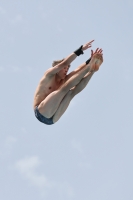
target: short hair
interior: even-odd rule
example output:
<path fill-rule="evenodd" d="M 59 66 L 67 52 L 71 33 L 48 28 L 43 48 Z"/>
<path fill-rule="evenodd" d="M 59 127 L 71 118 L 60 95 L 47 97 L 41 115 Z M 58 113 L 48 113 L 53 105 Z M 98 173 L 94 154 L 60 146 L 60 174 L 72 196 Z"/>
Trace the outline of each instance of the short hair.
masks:
<path fill-rule="evenodd" d="M 53 67 L 59 64 L 60 63 L 64 60 L 64 58 L 60 60 L 53 61 L 52 65 Z"/>

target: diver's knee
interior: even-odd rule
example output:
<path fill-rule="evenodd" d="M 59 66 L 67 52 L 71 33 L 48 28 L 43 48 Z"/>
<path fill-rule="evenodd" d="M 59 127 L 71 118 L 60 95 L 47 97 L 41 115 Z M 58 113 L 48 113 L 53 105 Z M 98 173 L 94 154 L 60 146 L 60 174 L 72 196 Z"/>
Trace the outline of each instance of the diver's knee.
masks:
<path fill-rule="evenodd" d="M 70 95 L 72 99 L 77 93 L 75 89 L 77 87 L 72 88 L 70 91 Z"/>

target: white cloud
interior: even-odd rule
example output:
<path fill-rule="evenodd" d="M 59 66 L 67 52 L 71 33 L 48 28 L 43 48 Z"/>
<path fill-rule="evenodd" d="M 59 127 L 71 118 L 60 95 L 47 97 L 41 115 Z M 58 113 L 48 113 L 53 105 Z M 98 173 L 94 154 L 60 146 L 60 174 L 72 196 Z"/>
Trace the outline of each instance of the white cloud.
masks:
<path fill-rule="evenodd" d="M 41 175 L 37 174 L 36 169 L 40 164 L 41 163 L 39 159 L 37 158 L 39 157 L 34 156 L 32 157 L 26 158 L 18 161 L 16 164 L 16 169 L 27 179 L 34 185 L 40 188 L 45 187 L 49 187 L 50 185 L 47 180 L 45 176 L 43 175 Z"/>
<path fill-rule="evenodd" d="M 57 189 L 55 190 L 59 192 L 58 193 L 62 195 L 63 194 L 68 195 L 66 196 L 70 197 L 74 196 L 74 193 L 72 187 L 67 183 L 62 183 L 55 181 L 51 180 L 47 180 L 49 179 L 43 174 L 39 174 L 37 171 L 37 168 L 40 166 L 41 162 L 37 156 L 33 156 L 31 157 L 27 157 L 16 162 L 15 167 L 17 170 L 22 176 L 24 178 L 32 185 L 38 188 L 43 196 L 47 194 L 45 193 L 49 191 L 49 188 L 51 193 L 51 189 Z"/>

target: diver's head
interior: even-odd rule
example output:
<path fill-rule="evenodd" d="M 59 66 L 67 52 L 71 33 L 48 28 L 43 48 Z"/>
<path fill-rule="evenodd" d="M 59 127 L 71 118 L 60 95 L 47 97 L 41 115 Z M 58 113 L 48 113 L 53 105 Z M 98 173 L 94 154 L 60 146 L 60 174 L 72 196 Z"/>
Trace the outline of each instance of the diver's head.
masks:
<path fill-rule="evenodd" d="M 70 65 L 67 65 L 63 67 L 57 74 L 57 75 L 60 79 L 64 79 L 65 78 L 70 67 Z M 63 61 L 64 59 L 61 60 L 53 61 L 52 66 L 54 67 Z"/>

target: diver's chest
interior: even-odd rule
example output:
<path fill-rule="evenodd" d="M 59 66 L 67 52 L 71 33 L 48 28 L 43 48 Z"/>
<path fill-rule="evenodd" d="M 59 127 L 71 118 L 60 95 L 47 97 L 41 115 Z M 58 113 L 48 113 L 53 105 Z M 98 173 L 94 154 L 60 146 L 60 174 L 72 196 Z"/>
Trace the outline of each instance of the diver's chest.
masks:
<path fill-rule="evenodd" d="M 54 81 L 51 81 L 48 85 L 48 89 L 51 93 L 52 92 L 58 89 L 61 85 L 62 84 L 58 84 Z"/>
<path fill-rule="evenodd" d="M 47 88 L 50 93 L 54 91 L 59 89 L 63 84 L 63 82 L 57 83 L 57 80 L 56 82 L 55 77 L 54 77 L 50 80 L 49 81 L 47 85 Z"/>

